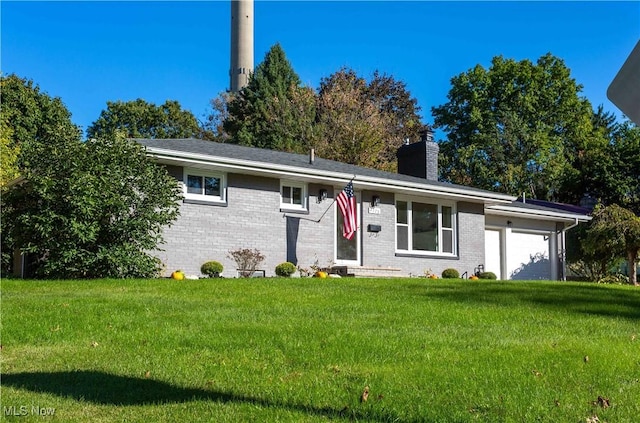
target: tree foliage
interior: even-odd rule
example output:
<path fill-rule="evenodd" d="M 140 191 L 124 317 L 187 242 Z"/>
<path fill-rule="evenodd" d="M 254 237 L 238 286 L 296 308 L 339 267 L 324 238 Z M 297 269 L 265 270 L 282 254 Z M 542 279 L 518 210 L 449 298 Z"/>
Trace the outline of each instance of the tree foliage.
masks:
<path fill-rule="evenodd" d="M 2 97 L 2 130 L 3 148 L 12 156 L 17 154 L 23 144 L 33 141 L 42 142 L 54 141 L 58 135 L 63 138 L 78 137 L 80 132 L 79 128 L 71 122 L 71 114 L 59 98 L 50 96 L 46 93 L 41 91 L 39 86 L 31 80 L 12 74 L 7 76 L 0 76 L 0 90 Z M 6 172 L 15 172 L 21 166 L 19 160 L 13 164 L 18 168 L 7 168 Z M 5 164 L 3 160 L 3 170 Z"/>
<path fill-rule="evenodd" d="M 120 131 L 130 138 L 151 138 L 155 139 L 172 138 L 185 138 L 198 137 L 202 135 L 202 131 L 196 118 L 190 111 L 183 110 L 178 101 L 167 100 L 164 104 L 157 106 L 142 99 L 138 99 L 134 101 L 108 101 L 106 109 L 102 111 L 98 119 L 90 125 L 87 131 L 88 138 L 97 138 L 105 136 L 112 136 L 116 131 Z"/>
<path fill-rule="evenodd" d="M 605 205 L 618 204 L 640 214 L 640 129 L 634 124 L 628 121 L 619 124 L 611 113 L 604 112 L 601 105 L 592 117 L 593 135 L 583 141 L 582 145 L 572 151 L 571 164 L 564 176 L 562 193 L 561 197 L 562 201 L 576 204 L 584 198 L 590 198 L 595 202 L 599 202 Z"/>
<path fill-rule="evenodd" d="M 387 124 L 385 117 L 370 99 L 368 94 L 366 81 L 351 70 L 343 69 L 329 77 L 322 80 L 319 92 L 318 105 L 319 122 L 322 136 L 317 145 L 317 152 L 319 156 L 326 158 L 367 167 L 376 167 L 380 166 L 385 146 L 385 128 Z"/>
<path fill-rule="evenodd" d="M 213 112 L 209 116 L 205 126 L 215 138 L 244 145 L 301 153 L 315 147 L 320 157 L 356 164 L 390 170 L 395 170 L 396 151 L 406 138 L 417 139 L 421 126 L 417 100 L 411 96 L 404 83 L 396 80 L 391 76 L 375 72 L 369 83 L 350 69 L 344 68 L 321 80 L 318 91 L 300 85 L 300 79 L 291 66 L 279 44 L 272 47 L 249 80 L 248 86 L 227 98 L 218 97 L 212 101 Z M 227 99 L 227 115 L 222 109 Z"/>
<path fill-rule="evenodd" d="M 151 162 L 140 145 L 116 135 L 108 135 L 102 138 L 81 142 L 78 137 L 54 138 L 26 143 L 23 147 L 22 154 L 25 165 L 23 173 L 26 182 L 11 188 L 2 198 L 3 213 L 2 233 L 9 236 L 11 250 L 17 249 L 36 259 L 37 276 L 47 278 L 147 277 L 157 275 L 160 262 L 149 254 L 161 242 L 163 226 L 171 224 L 178 214 L 179 189 L 165 169 Z"/>
<path fill-rule="evenodd" d="M 619 205 L 640 216 L 640 128 L 628 121 L 618 123 L 612 114 L 604 112 L 601 105 L 593 116 L 594 136 L 586 142 L 583 148 L 577 151 L 572 161 L 573 165 L 563 181 L 562 201 L 575 204 L 585 199 L 603 206 Z M 598 219 L 570 231 L 567 256 L 572 271 L 591 280 L 600 280 L 606 276 L 615 263 L 627 258 L 624 252 L 610 248 L 607 243 L 593 243 L 593 234 L 591 238 L 592 242 L 587 242 L 587 235 Z M 583 248 L 586 242 L 591 247 Z M 602 236 L 608 236 L 605 231 Z"/>
<path fill-rule="evenodd" d="M 223 129 L 229 136 L 231 142 L 243 145 L 293 152 L 304 152 L 311 141 L 309 129 L 315 119 L 315 104 L 309 100 L 309 88 L 302 86 L 299 77 L 294 71 L 283 50 L 279 44 L 275 44 L 266 54 L 263 62 L 257 66 L 248 83 L 240 92 L 233 95 L 228 103 L 228 115 L 223 124 Z"/>
<path fill-rule="evenodd" d="M 0 191 L 4 190 L 8 183 L 19 176 L 18 163 L 18 158 L 20 150 L 20 146 L 12 140 L 13 132 L 8 122 L 8 118 L 4 114 L 0 116 Z"/>
<path fill-rule="evenodd" d="M 0 162 L 1 173 L 0 188 L 3 197 L 7 183 L 20 176 L 24 167 L 21 152 L 26 144 L 33 142 L 48 143 L 55 143 L 60 138 L 79 138 L 80 129 L 71 122 L 71 115 L 59 98 L 50 96 L 31 80 L 11 74 L 6 76 L 0 74 L 0 91 L 2 98 L 0 121 Z M 1 261 L 3 271 L 11 269 L 11 235 L 3 230 L 2 235 Z M 2 222 L 6 222 L 6 208 L 2 210 Z M 53 150 L 58 149 L 56 145 L 50 145 Z"/>
<path fill-rule="evenodd" d="M 423 127 L 419 113 L 420 109 L 415 98 L 411 95 L 404 82 L 396 80 L 393 76 L 380 73 L 376 69 L 367 88 L 368 96 L 380 112 L 385 116 L 388 123 L 385 129 L 384 139 L 386 144 L 383 159 L 386 164 L 382 167 L 392 170 L 396 170 L 396 153 L 405 140 L 416 141 L 420 138 L 420 133 Z"/>
<path fill-rule="evenodd" d="M 606 207 L 597 207 L 594 213 L 593 220 L 587 232 L 583 244 L 583 248 L 586 252 L 606 258 L 610 262 L 617 257 L 626 257 L 628 264 L 630 283 L 637 285 L 636 270 L 636 265 L 640 248 L 640 217 L 635 215 L 632 211 L 614 204 Z"/>
<path fill-rule="evenodd" d="M 632 210 L 636 215 L 640 215 L 640 127 L 627 120 L 617 126 L 611 143 L 618 159 L 616 176 L 609 180 L 613 182 L 607 188 L 613 185 L 618 186 L 617 197 L 612 201 Z"/>
<path fill-rule="evenodd" d="M 370 82 L 359 76 L 351 69 L 344 68 L 321 80 L 318 96 L 318 124 L 320 128 L 320 137 L 318 143 L 318 154 L 323 157 L 348 163 L 390 171 L 396 169 L 396 152 L 406 138 L 417 139 L 421 127 L 417 102 L 406 89 L 405 84 L 396 80 L 392 77 L 375 72 Z"/>
<path fill-rule="evenodd" d="M 205 120 L 201 124 L 201 138 L 217 142 L 230 142 L 230 135 L 224 130 L 224 123 L 229 117 L 228 104 L 231 100 L 233 94 L 229 92 L 223 92 L 218 94 L 218 96 L 210 100 L 209 104 L 210 108 L 209 113 L 205 115 Z"/>
<path fill-rule="evenodd" d="M 453 78 L 447 104 L 432 108 L 435 125 L 447 132 L 447 139 L 440 144 L 442 177 L 449 181 L 512 194 L 526 192 L 533 197 L 553 201 L 559 199 L 565 174 L 571 165 L 570 159 L 576 151 L 582 148 L 591 135 L 591 107 L 587 100 L 579 96 L 582 87 L 570 77 L 570 71 L 561 60 L 547 53 L 534 64 L 527 59 L 519 62 L 495 56 L 489 69 L 478 66 Z"/>

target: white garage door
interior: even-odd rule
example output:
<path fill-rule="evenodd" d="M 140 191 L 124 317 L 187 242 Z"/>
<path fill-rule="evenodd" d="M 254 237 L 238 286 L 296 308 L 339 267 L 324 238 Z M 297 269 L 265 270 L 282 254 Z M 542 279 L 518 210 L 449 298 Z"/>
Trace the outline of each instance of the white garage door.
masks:
<path fill-rule="evenodd" d="M 487 229 L 485 232 L 485 262 L 484 264 L 485 270 L 495 273 L 499 279 L 503 279 L 501 272 L 501 259 L 500 236 L 500 231 Z"/>
<path fill-rule="evenodd" d="M 549 234 L 540 234 L 517 232 L 513 231 L 510 235 L 507 244 L 507 272 L 509 279 L 522 280 L 528 280 L 551 279 L 551 264 L 549 258 Z"/>

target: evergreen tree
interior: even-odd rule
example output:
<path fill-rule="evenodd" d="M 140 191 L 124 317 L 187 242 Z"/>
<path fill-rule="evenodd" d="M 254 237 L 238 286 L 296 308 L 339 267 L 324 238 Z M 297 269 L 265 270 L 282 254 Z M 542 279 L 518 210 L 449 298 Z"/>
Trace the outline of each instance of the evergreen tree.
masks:
<path fill-rule="evenodd" d="M 228 104 L 228 116 L 223 125 L 224 130 L 230 138 L 229 142 L 250 146 L 293 152 L 304 152 L 313 142 L 313 134 L 312 127 L 315 120 L 315 102 L 308 100 L 313 97 L 313 92 L 308 88 L 301 86 L 300 79 L 293 69 L 280 45 L 276 43 L 265 56 L 264 61 L 257 66 L 246 87 L 232 97 Z"/>

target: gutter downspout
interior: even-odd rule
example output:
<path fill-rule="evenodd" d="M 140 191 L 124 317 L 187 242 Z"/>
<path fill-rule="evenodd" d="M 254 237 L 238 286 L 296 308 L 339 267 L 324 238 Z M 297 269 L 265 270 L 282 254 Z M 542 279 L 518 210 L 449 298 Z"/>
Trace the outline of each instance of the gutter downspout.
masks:
<path fill-rule="evenodd" d="M 566 231 L 567 231 L 577 226 L 578 226 L 579 222 L 578 218 L 575 218 L 575 222 L 568 227 L 564 228 L 563 229 L 561 233 L 562 245 L 562 281 L 566 281 Z"/>

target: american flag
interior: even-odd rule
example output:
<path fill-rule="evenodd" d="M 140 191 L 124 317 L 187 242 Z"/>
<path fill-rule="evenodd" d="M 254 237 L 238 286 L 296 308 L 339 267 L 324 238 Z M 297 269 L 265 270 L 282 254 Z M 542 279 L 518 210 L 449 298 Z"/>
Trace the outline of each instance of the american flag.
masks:
<path fill-rule="evenodd" d="M 336 201 L 343 217 L 343 236 L 350 241 L 355 235 L 357 228 L 357 209 L 352 182 L 349 182 L 336 198 Z"/>

